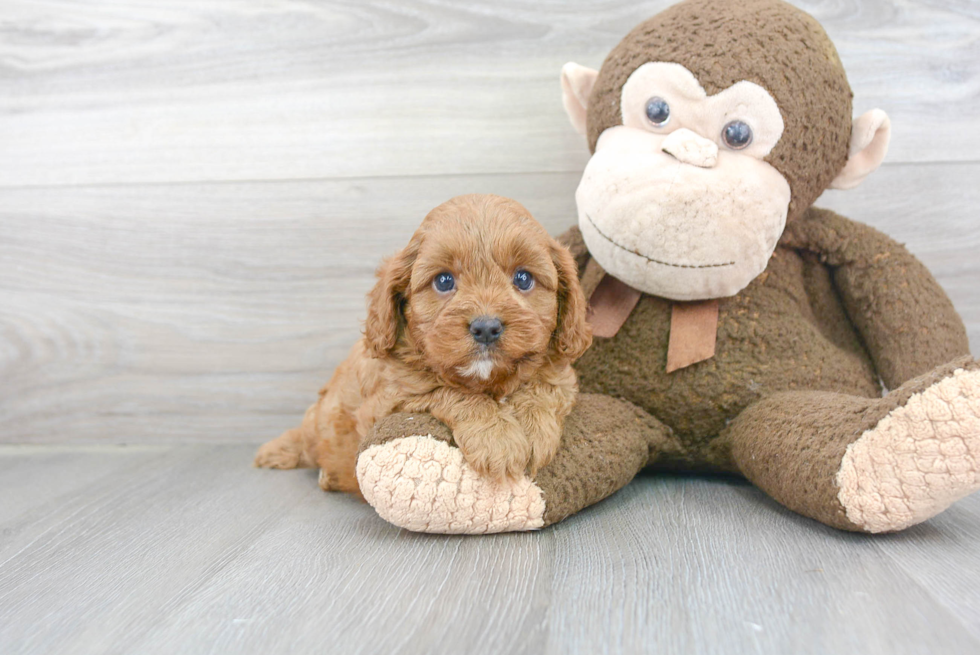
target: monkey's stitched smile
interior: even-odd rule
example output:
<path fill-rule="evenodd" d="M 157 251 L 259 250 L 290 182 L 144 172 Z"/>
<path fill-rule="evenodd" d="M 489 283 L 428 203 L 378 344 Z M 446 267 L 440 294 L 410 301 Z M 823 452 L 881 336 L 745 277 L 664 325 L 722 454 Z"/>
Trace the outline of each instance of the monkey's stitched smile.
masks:
<path fill-rule="evenodd" d="M 598 227 L 588 214 L 584 213 L 589 222 L 599 235 L 616 247 L 627 252 L 642 258 L 652 263 L 670 267 L 699 269 L 702 268 L 716 268 L 736 265 L 734 261 L 723 263 L 694 265 L 690 264 L 680 264 L 667 262 L 655 259 L 637 251 L 626 247 L 618 243 L 604 233 Z"/>

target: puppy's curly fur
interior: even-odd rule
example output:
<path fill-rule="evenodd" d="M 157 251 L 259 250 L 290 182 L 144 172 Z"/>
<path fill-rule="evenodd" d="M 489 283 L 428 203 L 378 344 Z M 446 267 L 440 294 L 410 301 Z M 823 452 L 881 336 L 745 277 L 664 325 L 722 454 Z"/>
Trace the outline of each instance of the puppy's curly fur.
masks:
<path fill-rule="evenodd" d="M 489 194 L 454 197 L 428 214 L 406 248 L 380 265 L 377 284 L 369 294 L 365 334 L 320 393 L 319 401 L 307 410 L 302 424 L 259 448 L 255 466 L 276 468 L 319 467 L 321 488 L 359 494 L 355 470 L 359 442 L 379 418 L 396 411 L 429 412 L 449 426 L 465 459 L 477 472 L 497 479 L 535 473 L 552 459 L 558 447 L 564 422 L 578 390 L 572 363 L 591 345 L 591 332 L 573 258 L 518 202 Z M 500 337 L 486 345 L 476 338 L 472 323 L 479 318 L 500 319 Z M 452 290 L 440 291 L 434 281 L 449 272 L 455 282 Z M 514 282 L 517 273 L 528 272 L 534 282 L 524 291 Z M 526 287 L 528 277 L 522 273 L 519 281 Z"/>

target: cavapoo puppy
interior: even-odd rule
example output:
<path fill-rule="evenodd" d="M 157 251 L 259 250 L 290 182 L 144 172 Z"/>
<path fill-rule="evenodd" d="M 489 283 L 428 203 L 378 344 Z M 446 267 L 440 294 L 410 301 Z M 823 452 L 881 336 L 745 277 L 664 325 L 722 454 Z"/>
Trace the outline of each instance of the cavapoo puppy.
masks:
<path fill-rule="evenodd" d="M 492 195 L 469 195 L 452 198 L 429 213 L 405 249 L 381 264 L 377 283 L 369 295 L 365 334 L 321 391 L 318 402 L 307 410 L 302 424 L 258 449 L 255 466 L 276 468 L 319 467 L 322 489 L 359 493 L 355 471 L 359 442 L 377 420 L 395 411 L 428 412 L 448 425 L 465 460 L 479 473 L 499 479 L 535 473 L 552 459 L 559 445 L 564 420 L 572 406 L 578 388 L 571 364 L 591 345 L 591 331 L 573 257 L 516 201 Z"/>

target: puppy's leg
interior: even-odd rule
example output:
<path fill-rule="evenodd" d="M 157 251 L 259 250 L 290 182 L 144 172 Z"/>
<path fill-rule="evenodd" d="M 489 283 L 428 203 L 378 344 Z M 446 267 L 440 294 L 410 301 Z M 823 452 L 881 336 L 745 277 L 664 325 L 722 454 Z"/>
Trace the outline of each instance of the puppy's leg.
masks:
<path fill-rule="evenodd" d="M 437 401 L 428 408 L 435 417 L 443 421 L 452 429 L 454 439 L 467 463 L 478 473 L 498 480 L 506 478 L 513 480 L 522 477 L 527 467 L 530 456 L 530 446 L 518 421 L 508 407 L 485 395 L 465 395 L 443 388 Z"/>
<path fill-rule="evenodd" d="M 285 431 L 281 436 L 261 446 L 254 460 L 254 467 L 281 469 L 309 468 L 315 465 L 305 450 L 303 432 L 303 426 Z"/>
<path fill-rule="evenodd" d="M 338 366 L 330 380 L 321 390 L 319 401 L 308 409 L 300 427 L 288 431 L 278 438 L 262 446 L 255 459 L 255 466 L 277 468 L 320 467 L 319 485 L 324 489 L 348 492 L 360 496 L 355 474 L 356 456 L 361 436 L 373 425 L 373 417 L 363 425 L 359 423 L 354 413 L 370 410 L 364 398 L 377 396 L 381 363 L 366 356 L 364 341 L 359 341 L 352 349 L 347 359 Z"/>
<path fill-rule="evenodd" d="M 356 477 L 356 461 L 360 440 L 355 417 L 339 405 L 330 409 L 325 417 L 324 434 L 316 446 L 315 462 L 320 467 L 319 486 L 326 491 L 339 491 L 353 494 L 362 498 Z"/>
<path fill-rule="evenodd" d="M 530 446 L 517 420 L 508 412 L 498 412 L 492 416 L 470 417 L 456 425 L 453 431 L 454 437 L 462 452 L 465 460 L 480 474 L 496 479 L 519 479 L 527 468 L 530 455 Z"/>
<path fill-rule="evenodd" d="M 575 392 L 575 382 L 574 375 L 569 367 L 568 380 L 556 380 L 557 385 L 550 382 L 532 381 L 524 384 L 508 398 L 507 402 L 526 436 L 530 450 L 529 474 L 532 478 L 553 459 L 560 446 L 564 420 L 574 404 Z"/>

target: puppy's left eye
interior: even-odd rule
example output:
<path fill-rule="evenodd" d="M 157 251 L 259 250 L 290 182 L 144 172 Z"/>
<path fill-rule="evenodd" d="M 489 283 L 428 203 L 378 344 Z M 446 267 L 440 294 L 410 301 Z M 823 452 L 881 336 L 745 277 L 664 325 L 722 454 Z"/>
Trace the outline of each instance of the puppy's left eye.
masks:
<path fill-rule="evenodd" d="M 534 286 L 534 279 L 531 273 L 523 269 L 518 269 L 514 274 L 513 281 L 514 285 L 521 291 L 528 291 Z"/>
<path fill-rule="evenodd" d="M 452 274 L 447 272 L 443 272 L 436 276 L 433 281 L 433 286 L 436 291 L 442 294 L 452 291 L 455 287 L 455 280 Z"/>

